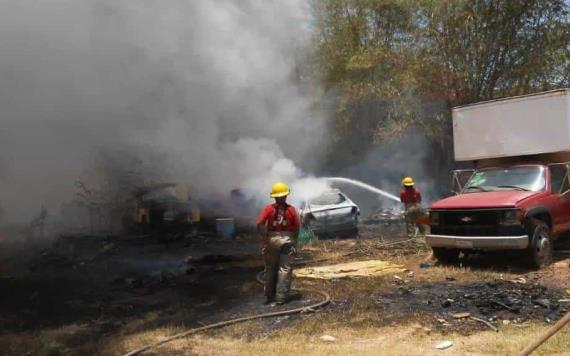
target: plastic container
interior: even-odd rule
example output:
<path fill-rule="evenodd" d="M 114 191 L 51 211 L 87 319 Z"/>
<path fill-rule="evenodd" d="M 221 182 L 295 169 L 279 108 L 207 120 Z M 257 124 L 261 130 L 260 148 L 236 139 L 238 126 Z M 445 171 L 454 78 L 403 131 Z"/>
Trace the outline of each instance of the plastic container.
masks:
<path fill-rule="evenodd" d="M 216 231 L 218 236 L 224 239 L 232 239 L 235 235 L 235 222 L 233 218 L 217 218 L 216 221 Z"/>

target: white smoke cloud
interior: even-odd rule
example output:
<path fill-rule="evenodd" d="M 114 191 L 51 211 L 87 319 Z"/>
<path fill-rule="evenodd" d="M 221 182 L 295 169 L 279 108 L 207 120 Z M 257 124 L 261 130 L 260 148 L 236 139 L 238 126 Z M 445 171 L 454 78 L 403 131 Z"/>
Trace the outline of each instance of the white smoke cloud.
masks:
<path fill-rule="evenodd" d="M 0 202 L 8 219 L 26 221 L 45 203 L 52 209 L 72 197 L 75 179 L 86 174 L 98 152 L 112 152 L 121 163 L 121 152 L 129 152 L 125 159 L 132 160 L 133 154 L 144 161 L 150 152 L 165 154 L 165 160 L 147 168 L 160 171 L 165 179 L 190 180 L 200 196 L 225 193 L 236 187 L 264 200 L 274 180 L 291 181 L 298 196 L 324 188 L 325 184 L 312 179 L 297 181 L 305 176 L 302 170 L 318 160 L 320 143 L 325 131 L 325 121 L 311 109 L 310 88 L 296 77 L 296 66 L 308 37 L 307 28 L 311 20 L 308 2 L 299 0 L 279 1 L 245 0 L 147 1 L 87 0 L 62 0 L 46 2 L 21 0 L 0 3 Z"/>

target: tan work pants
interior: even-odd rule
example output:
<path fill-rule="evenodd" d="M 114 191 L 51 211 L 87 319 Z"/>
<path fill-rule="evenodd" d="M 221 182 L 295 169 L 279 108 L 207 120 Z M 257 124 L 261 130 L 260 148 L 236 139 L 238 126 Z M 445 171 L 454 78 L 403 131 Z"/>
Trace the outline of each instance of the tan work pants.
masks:
<path fill-rule="evenodd" d="M 414 203 L 412 204 L 406 204 L 405 209 L 405 215 L 406 225 L 408 233 L 412 233 L 417 226 L 420 230 L 424 229 L 419 225 L 417 223 L 418 218 L 422 215 L 423 211 L 420 203 Z"/>
<path fill-rule="evenodd" d="M 265 285 L 264 287 L 265 295 L 269 301 L 286 302 L 289 296 L 292 278 L 292 259 L 294 251 L 294 242 L 289 233 L 285 232 L 273 232 L 269 234 L 269 243 L 265 250 L 264 256 L 265 266 Z"/>

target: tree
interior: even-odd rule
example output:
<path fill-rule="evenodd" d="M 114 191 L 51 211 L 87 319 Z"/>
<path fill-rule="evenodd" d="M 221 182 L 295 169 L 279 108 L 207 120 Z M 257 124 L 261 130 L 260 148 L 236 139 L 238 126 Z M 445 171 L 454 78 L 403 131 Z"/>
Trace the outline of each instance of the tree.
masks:
<path fill-rule="evenodd" d="M 461 1 L 451 0 L 425 1 L 422 10 L 422 17 L 427 25 L 420 28 L 419 34 L 425 56 L 446 75 L 437 77 L 446 90 L 455 93 L 451 103 L 458 105 L 505 96 L 522 94 L 551 89 L 567 85 L 568 81 L 564 73 L 568 73 L 568 45 L 570 41 L 570 24 L 568 16 L 568 6 L 564 0 L 535 1 L 505 0 L 491 1 L 487 0 Z"/>
<path fill-rule="evenodd" d="M 443 172 L 452 162 L 452 136 L 450 107 L 506 96 L 517 95 L 563 87 L 570 84 L 570 34 L 569 5 L 563 0 L 425 0 L 416 2 L 392 0 L 315 0 L 312 5 L 315 16 L 315 70 L 323 84 L 327 97 L 333 99 L 335 138 L 341 148 L 351 147 L 350 155 L 331 152 L 335 159 L 352 160 L 368 151 L 372 145 L 385 142 L 401 136 L 412 127 L 419 128 L 429 140 L 431 169 L 436 172 Z"/>

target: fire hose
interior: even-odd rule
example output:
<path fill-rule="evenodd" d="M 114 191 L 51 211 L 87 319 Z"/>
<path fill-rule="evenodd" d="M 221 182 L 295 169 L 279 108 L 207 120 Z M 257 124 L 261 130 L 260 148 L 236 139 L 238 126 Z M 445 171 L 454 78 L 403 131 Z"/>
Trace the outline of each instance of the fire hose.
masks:
<path fill-rule="evenodd" d="M 123 356 L 131 356 L 138 355 L 153 348 L 163 345 L 174 340 L 182 338 L 199 332 L 222 327 L 247 321 L 258 319 L 282 316 L 308 312 L 312 312 L 319 308 L 323 307 L 329 304 L 331 299 L 329 294 L 327 292 L 320 290 L 315 290 L 295 289 L 295 291 L 320 294 L 323 298 L 323 300 L 312 305 L 288 310 L 258 314 L 240 318 L 233 319 L 188 330 L 171 336 L 167 338 L 131 351 Z M 408 242 L 414 240 L 414 237 L 406 240 L 382 244 L 381 246 L 384 247 Z M 256 275 L 256 280 L 259 284 L 264 285 L 264 281 L 262 277 L 264 272 L 262 271 Z M 328 260 L 327 258 L 323 259 L 311 261 L 311 263 L 320 262 Z M 296 265 L 303 264 L 302 260 L 294 264 Z"/>
<path fill-rule="evenodd" d="M 123 356 L 131 356 L 138 355 L 153 348 L 157 347 L 178 339 L 200 332 L 212 329 L 219 328 L 247 321 L 258 319 L 282 316 L 309 312 L 313 312 L 317 309 L 325 306 L 329 304 L 331 299 L 329 294 L 326 291 L 316 290 L 294 289 L 297 291 L 320 294 L 323 298 L 323 300 L 317 303 L 307 306 L 281 311 L 271 312 L 253 315 L 229 320 L 223 321 L 197 328 L 190 329 L 145 346 L 127 353 Z M 264 272 L 263 271 L 257 274 L 256 279 L 257 282 L 263 285 L 264 281 L 262 276 Z"/>

